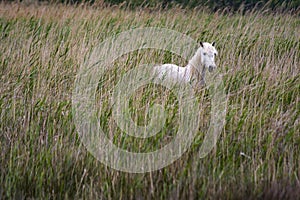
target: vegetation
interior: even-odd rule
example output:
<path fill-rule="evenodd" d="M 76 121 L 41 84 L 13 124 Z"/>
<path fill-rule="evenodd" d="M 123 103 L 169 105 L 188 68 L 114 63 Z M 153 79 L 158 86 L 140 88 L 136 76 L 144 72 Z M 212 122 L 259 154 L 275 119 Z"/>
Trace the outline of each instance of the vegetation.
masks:
<path fill-rule="evenodd" d="M 300 18 L 291 14 L 267 13 L 252 11 L 241 14 L 231 14 L 220 11 L 213 13 L 203 10 L 187 10 L 176 7 L 166 10 L 129 10 L 116 7 L 101 7 L 60 5 L 29 5 L 0 2 L 0 158 L 0 199 L 34 198 L 71 199 L 164 199 L 168 198 L 189 199 L 250 199 L 255 198 L 300 199 L 300 193 L 300 71 Z M 209 123 L 209 100 L 204 90 L 198 92 L 199 103 L 205 108 L 203 113 L 198 135 L 190 149 L 178 160 L 164 169 L 144 174 L 131 174 L 114 170 L 97 161 L 85 148 L 78 137 L 73 119 L 71 99 L 74 80 L 80 66 L 95 46 L 108 37 L 129 29 L 148 26 L 169 28 L 188 35 L 198 41 L 216 41 L 219 52 L 217 63 L 224 76 L 224 83 L 228 100 L 228 107 L 225 126 L 217 145 L 209 155 L 202 159 L 196 156 Z M 133 118 L 140 124 L 145 123 L 144 109 L 146 104 L 154 102 L 163 102 L 170 112 L 165 131 L 154 138 L 146 141 L 118 138 L 121 133 L 113 122 L 110 109 L 104 105 L 100 116 L 103 129 L 113 134 L 115 143 L 125 148 L 138 151 L 150 151 L 168 142 L 168 138 L 173 136 L 177 126 L 176 101 L 166 89 L 150 85 L 136 92 L 130 104 Z M 122 74 L 140 64 L 150 62 L 187 64 L 184 60 L 167 52 L 147 50 L 130 53 L 114 62 L 115 68 L 104 77 L 102 96 L 98 96 L 99 101 L 107 102 L 112 88 Z"/>
<path fill-rule="evenodd" d="M 206 7 L 206 9 L 210 9 L 212 11 L 223 10 L 232 12 L 237 11 L 242 12 L 252 10 L 270 10 L 278 12 L 293 12 L 295 13 L 300 11 L 300 0 L 288 0 L 290 1 L 282 0 L 243 0 L 245 1 L 237 0 L 224 0 L 220 1 L 214 0 L 146 0 L 148 1 L 142 0 L 39 0 L 36 2 L 46 2 L 57 3 L 76 4 L 87 3 L 95 6 L 102 5 L 116 5 L 132 9 L 145 7 L 150 8 L 154 8 L 158 7 L 167 8 L 175 7 L 192 8 Z M 20 2 L 33 2 L 36 0 L 17 0 Z M 5 0 L 8 1 L 16 1 L 14 0 Z"/>
<path fill-rule="evenodd" d="M 120 0 L 104 0 L 104 2 L 111 4 L 124 4 L 125 1 L 129 5 L 133 8 L 147 5 L 152 7 L 159 4 L 164 7 L 168 6 L 169 7 L 173 5 L 179 5 L 185 7 L 192 8 L 201 7 L 205 6 L 210 9 L 216 11 L 220 9 L 228 9 L 232 11 L 242 10 L 263 9 L 282 10 L 286 11 L 299 10 L 300 5 L 300 1 L 298 0 L 284 1 L 286 0 L 248 0 L 244 1 L 238 0 L 225 0 L 221 1 L 213 0 L 152 0 L 148 1 L 138 0 L 130 0 L 126 1 Z M 79 2 L 78 0 L 74 0 L 71 2 Z M 97 2 L 96 0 L 91 2 Z"/>

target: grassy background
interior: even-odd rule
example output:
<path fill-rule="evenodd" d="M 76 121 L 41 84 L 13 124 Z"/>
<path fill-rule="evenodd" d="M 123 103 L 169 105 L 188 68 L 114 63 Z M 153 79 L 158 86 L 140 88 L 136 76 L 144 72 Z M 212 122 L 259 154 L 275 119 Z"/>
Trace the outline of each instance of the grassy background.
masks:
<path fill-rule="evenodd" d="M 296 15 L 267 13 L 253 11 L 242 15 L 237 14 L 209 13 L 203 10 L 183 10 L 175 7 L 169 10 L 138 10 L 132 11 L 115 7 L 97 8 L 81 6 L 55 5 L 32 5 L 0 3 L 0 163 L 0 198 L 45 198 L 124 199 L 207 198 L 237 199 L 244 198 L 300 198 L 300 100 L 300 19 Z M 202 159 L 196 157 L 209 122 L 205 120 L 201 123 L 198 136 L 189 151 L 171 165 L 161 170 L 143 174 L 130 174 L 114 170 L 98 162 L 85 148 L 79 140 L 72 117 L 71 106 L 71 95 L 76 74 L 81 64 L 92 48 L 107 37 L 129 29 L 149 26 L 169 28 L 186 34 L 198 41 L 216 41 L 219 56 L 217 60 L 218 65 L 224 75 L 224 83 L 228 99 L 228 108 L 225 127 L 215 149 L 206 157 Z M 146 106 L 154 102 L 163 102 L 170 113 L 164 132 L 149 141 L 139 141 L 125 140 L 115 137 L 115 142 L 124 148 L 139 150 L 142 143 L 150 147 L 159 146 L 175 133 L 176 127 L 176 102 L 169 91 L 151 85 L 147 88 L 142 88 L 132 99 L 131 107 L 134 119 L 140 124 L 147 122 L 147 116 L 141 115 Z M 187 64 L 184 60 L 165 52 L 148 50 L 129 54 L 115 62 L 115 70 L 108 72 L 99 101 L 107 102 L 112 88 L 121 75 L 138 64 L 150 62 Z M 122 134 L 116 127 L 111 116 L 111 111 L 104 105 L 101 115 L 101 124 L 112 136 Z M 209 110 L 209 100 L 205 94 L 199 92 L 199 102 Z M 209 119 L 208 112 L 202 112 L 203 119 Z M 144 151 L 150 150 L 142 146 Z"/>

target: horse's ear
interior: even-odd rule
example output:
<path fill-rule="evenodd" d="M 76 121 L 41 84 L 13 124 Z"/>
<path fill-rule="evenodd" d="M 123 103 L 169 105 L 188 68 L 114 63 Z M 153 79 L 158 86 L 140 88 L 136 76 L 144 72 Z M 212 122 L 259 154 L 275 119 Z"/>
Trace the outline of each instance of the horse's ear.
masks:
<path fill-rule="evenodd" d="M 203 47 L 204 47 L 203 42 L 200 42 L 200 46 Z"/>
<path fill-rule="evenodd" d="M 215 46 L 215 41 L 213 41 L 212 44 L 212 46 Z"/>

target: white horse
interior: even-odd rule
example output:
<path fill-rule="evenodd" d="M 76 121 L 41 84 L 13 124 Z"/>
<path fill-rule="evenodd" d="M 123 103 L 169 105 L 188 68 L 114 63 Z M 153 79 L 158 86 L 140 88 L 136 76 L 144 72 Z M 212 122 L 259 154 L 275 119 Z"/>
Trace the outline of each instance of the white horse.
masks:
<path fill-rule="evenodd" d="M 156 66 L 154 69 L 157 76 L 161 79 L 174 79 L 179 82 L 191 83 L 194 86 L 199 84 L 202 85 L 205 83 L 205 72 L 207 68 L 211 72 L 216 68 L 215 59 L 218 53 L 215 47 L 215 41 L 211 44 L 206 42 L 200 42 L 200 46 L 193 57 L 189 61 L 186 67 L 181 67 L 174 64 L 164 64 L 160 66 Z"/>

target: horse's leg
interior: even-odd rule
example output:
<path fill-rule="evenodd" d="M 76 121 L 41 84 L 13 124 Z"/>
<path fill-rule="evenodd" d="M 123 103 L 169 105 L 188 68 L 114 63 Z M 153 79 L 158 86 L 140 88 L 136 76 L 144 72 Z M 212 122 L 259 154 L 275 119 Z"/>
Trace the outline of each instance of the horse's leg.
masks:
<path fill-rule="evenodd" d="M 201 76 L 200 85 L 205 85 L 205 76 L 206 70 L 204 65 L 201 73 Z"/>

